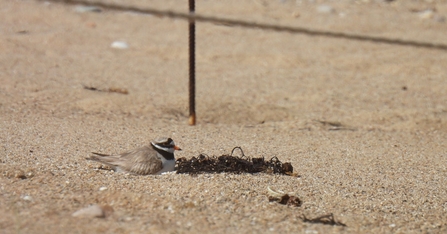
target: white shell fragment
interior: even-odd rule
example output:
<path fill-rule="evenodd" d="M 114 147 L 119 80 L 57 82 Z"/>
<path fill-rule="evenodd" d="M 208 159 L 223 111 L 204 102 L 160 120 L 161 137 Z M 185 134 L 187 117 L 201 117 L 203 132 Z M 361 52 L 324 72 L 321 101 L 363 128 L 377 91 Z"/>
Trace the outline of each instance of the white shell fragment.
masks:
<path fill-rule="evenodd" d="M 79 217 L 98 218 L 103 218 L 105 217 L 105 213 L 101 206 L 100 206 L 96 204 L 89 206 L 90 207 L 83 208 L 77 211 L 72 214 L 73 217 Z"/>
<path fill-rule="evenodd" d="M 317 12 L 320 13 L 324 13 L 326 14 L 333 13 L 336 11 L 329 5 L 319 5 L 317 8 Z"/>
<path fill-rule="evenodd" d="M 433 9 L 428 9 L 418 12 L 418 14 L 419 18 L 423 20 L 428 19 L 434 18 L 433 17 L 435 13 Z"/>
<path fill-rule="evenodd" d="M 75 12 L 81 13 L 90 12 L 96 12 L 98 13 L 102 11 L 102 9 L 98 7 L 92 6 L 78 6 L 74 8 Z"/>
<path fill-rule="evenodd" d="M 129 46 L 126 42 L 122 41 L 114 41 L 111 45 L 112 48 L 119 49 L 128 49 L 129 47 Z"/>
<path fill-rule="evenodd" d="M 269 195 L 276 198 L 280 198 L 286 194 L 286 193 L 280 190 L 276 190 L 272 189 L 268 186 L 267 188 L 268 192 Z"/>
<path fill-rule="evenodd" d="M 33 200 L 32 197 L 28 195 L 23 195 L 25 196 L 21 196 L 21 199 L 27 201 L 32 201 Z"/>

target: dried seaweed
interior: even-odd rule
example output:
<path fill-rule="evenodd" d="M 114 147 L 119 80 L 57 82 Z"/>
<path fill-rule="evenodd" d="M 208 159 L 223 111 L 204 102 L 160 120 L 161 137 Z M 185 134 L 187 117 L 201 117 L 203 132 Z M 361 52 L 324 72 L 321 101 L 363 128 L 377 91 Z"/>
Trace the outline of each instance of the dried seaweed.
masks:
<path fill-rule="evenodd" d="M 334 216 L 331 212 L 331 214 L 323 215 L 312 219 L 308 219 L 304 214 L 301 218 L 303 222 L 312 223 L 316 223 L 328 225 L 339 226 L 346 226 L 346 224 L 340 222 L 335 220 Z"/>
<path fill-rule="evenodd" d="M 329 126 L 330 127 L 326 130 L 332 131 L 345 130 L 353 131 L 357 130 L 356 128 L 345 125 L 340 122 L 336 121 L 332 121 L 316 120 L 318 122 L 325 126 Z"/>
<path fill-rule="evenodd" d="M 93 91 L 102 92 L 116 93 L 123 94 L 127 95 L 129 93 L 127 89 L 119 88 L 112 87 L 107 89 L 100 89 L 95 87 L 83 85 L 83 88 L 87 90 Z"/>
<path fill-rule="evenodd" d="M 225 172 L 232 173 L 257 173 L 261 172 L 281 174 L 293 175 L 293 166 L 289 163 L 282 163 L 277 157 L 273 157 L 269 160 L 265 160 L 265 157 L 255 158 L 246 157 L 245 155 L 240 147 L 234 147 L 230 155 L 213 156 L 209 156 L 205 154 L 201 154 L 197 157 L 192 157 L 191 159 L 181 158 L 177 159 L 177 173 L 195 174 L 206 173 L 221 173 Z M 233 156 L 233 154 L 236 149 L 240 149 L 242 156 Z"/>
<path fill-rule="evenodd" d="M 280 204 L 290 206 L 300 207 L 302 204 L 302 200 L 298 197 L 294 195 L 290 195 L 280 190 L 276 190 L 269 187 L 267 189 L 269 195 L 268 198 L 269 202 L 277 202 Z"/>
<path fill-rule="evenodd" d="M 301 199 L 295 196 L 291 196 L 287 194 L 285 194 L 280 197 L 270 196 L 268 198 L 270 203 L 271 202 L 277 202 L 280 204 L 290 206 L 300 207 L 302 204 L 302 203 Z"/>

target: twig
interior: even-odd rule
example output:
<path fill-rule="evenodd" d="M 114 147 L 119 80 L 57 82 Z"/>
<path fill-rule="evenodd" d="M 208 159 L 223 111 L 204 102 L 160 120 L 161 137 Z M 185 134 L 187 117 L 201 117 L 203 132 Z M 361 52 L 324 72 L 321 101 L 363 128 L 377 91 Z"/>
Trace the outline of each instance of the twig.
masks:
<path fill-rule="evenodd" d="M 339 226 L 346 226 L 346 224 L 340 222 L 335 220 L 333 213 L 331 213 L 329 214 L 320 216 L 312 219 L 308 219 L 304 214 L 300 218 L 303 222 L 312 223 L 316 223 L 328 225 Z"/>

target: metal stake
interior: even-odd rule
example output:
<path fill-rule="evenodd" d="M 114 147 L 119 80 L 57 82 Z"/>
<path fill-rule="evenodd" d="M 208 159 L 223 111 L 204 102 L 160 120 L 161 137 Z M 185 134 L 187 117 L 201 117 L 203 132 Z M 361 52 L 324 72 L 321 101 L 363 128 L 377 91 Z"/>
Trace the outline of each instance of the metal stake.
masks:
<path fill-rule="evenodd" d="M 190 111 L 189 118 L 189 125 L 194 125 L 196 124 L 195 101 L 195 21 L 190 19 L 189 24 L 189 113 Z M 195 0 L 189 0 L 189 12 L 190 14 L 194 14 L 195 10 Z"/>

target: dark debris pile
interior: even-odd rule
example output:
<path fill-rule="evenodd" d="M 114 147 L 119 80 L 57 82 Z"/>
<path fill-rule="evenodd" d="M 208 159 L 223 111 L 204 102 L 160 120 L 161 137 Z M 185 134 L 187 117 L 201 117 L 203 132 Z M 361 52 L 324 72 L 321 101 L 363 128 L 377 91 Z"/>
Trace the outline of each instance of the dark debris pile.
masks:
<path fill-rule="evenodd" d="M 268 196 L 269 202 L 278 202 L 279 204 L 291 206 L 300 207 L 302 204 L 303 203 L 301 199 L 296 196 L 291 196 L 287 194 L 283 194 L 281 197 L 269 196 L 269 198 Z"/>
<path fill-rule="evenodd" d="M 303 216 L 299 218 L 304 222 L 311 223 L 316 223 L 328 225 L 337 226 L 342 226 L 346 227 L 347 225 L 339 221 L 336 221 L 334 216 L 331 212 L 330 214 L 324 215 L 311 219 L 307 218 L 304 214 Z"/>
<path fill-rule="evenodd" d="M 198 157 L 192 157 L 191 159 L 181 158 L 177 159 L 177 173 L 195 174 L 206 173 L 220 173 L 224 172 L 237 173 L 258 173 L 260 172 L 293 175 L 293 166 L 289 163 L 283 163 L 276 157 L 274 157 L 269 160 L 265 160 L 263 157 L 259 158 L 252 158 L 245 156 L 241 148 L 236 146 L 232 151 L 230 155 L 214 156 L 208 156 L 204 154 L 200 154 Z M 239 149 L 243 156 L 233 156 L 234 149 Z"/>

